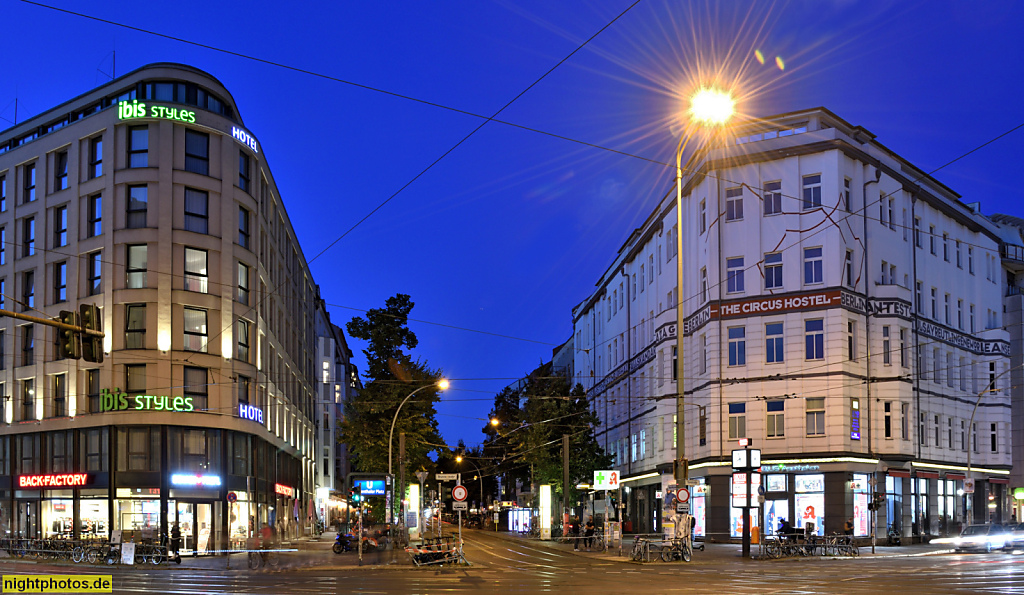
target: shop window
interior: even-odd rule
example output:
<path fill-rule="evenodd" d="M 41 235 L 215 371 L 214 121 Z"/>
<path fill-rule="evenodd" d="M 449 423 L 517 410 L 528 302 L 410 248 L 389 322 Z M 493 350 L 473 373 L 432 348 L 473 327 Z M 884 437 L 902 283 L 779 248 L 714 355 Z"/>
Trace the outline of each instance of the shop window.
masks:
<path fill-rule="evenodd" d="M 148 251 L 148 246 L 145 244 L 127 246 L 126 261 L 126 287 L 130 289 L 141 288 L 147 287 Z"/>
<path fill-rule="evenodd" d="M 127 190 L 126 213 L 126 228 L 145 228 L 147 224 L 148 200 L 148 187 L 144 185 L 129 186 Z"/>
<path fill-rule="evenodd" d="M 775 400 L 766 402 L 767 416 L 766 425 L 768 438 L 778 438 L 784 436 L 784 409 L 785 401 L 781 400 Z"/>
<path fill-rule="evenodd" d="M 814 535 L 824 535 L 825 512 L 824 507 L 824 474 L 813 474 L 811 475 L 794 475 L 794 483 L 795 493 L 794 497 L 795 511 L 799 511 L 799 514 L 795 514 L 795 521 L 794 526 L 799 529 L 804 529 L 808 522 L 814 522 Z"/>
<path fill-rule="evenodd" d="M 184 378 L 184 396 L 192 399 L 193 408 L 197 411 L 202 411 L 207 409 L 207 401 L 208 391 L 207 380 L 208 370 L 204 368 L 192 367 L 185 367 L 183 372 Z"/>

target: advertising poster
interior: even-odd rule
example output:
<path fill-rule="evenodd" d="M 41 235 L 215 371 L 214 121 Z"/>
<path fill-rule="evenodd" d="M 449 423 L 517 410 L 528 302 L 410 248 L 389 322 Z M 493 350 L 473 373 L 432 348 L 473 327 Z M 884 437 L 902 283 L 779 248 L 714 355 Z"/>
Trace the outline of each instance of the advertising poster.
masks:
<path fill-rule="evenodd" d="M 791 522 L 797 528 L 803 529 L 808 521 L 815 523 L 815 535 L 824 536 L 824 494 L 795 494 L 795 523 Z"/>
<path fill-rule="evenodd" d="M 764 506 L 765 522 L 765 535 L 773 535 L 777 534 L 779 525 L 782 520 L 791 520 L 789 514 L 788 500 L 771 500 L 765 502 Z"/>
<path fill-rule="evenodd" d="M 704 537 L 706 534 L 706 497 L 702 494 L 691 497 L 692 509 L 692 513 L 695 518 L 694 537 Z"/>
<path fill-rule="evenodd" d="M 854 493 L 854 532 L 855 536 L 867 536 L 869 533 L 869 525 L 868 494 L 863 492 Z"/>
<path fill-rule="evenodd" d="M 743 525 L 741 508 L 730 508 L 730 533 L 732 537 L 742 537 Z M 759 526 L 758 512 L 758 508 L 750 508 L 750 521 L 754 522 L 753 526 Z"/>

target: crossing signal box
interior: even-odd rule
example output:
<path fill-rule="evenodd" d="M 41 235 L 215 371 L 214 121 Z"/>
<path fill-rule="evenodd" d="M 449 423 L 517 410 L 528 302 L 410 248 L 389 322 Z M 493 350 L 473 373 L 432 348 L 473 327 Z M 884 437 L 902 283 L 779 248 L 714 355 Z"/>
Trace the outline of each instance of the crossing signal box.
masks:
<path fill-rule="evenodd" d="M 88 362 L 99 363 L 103 363 L 102 337 L 90 335 L 83 333 L 81 338 L 82 346 L 81 353 L 84 360 Z M 86 330 L 103 331 L 99 308 L 92 304 L 80 304 L 81 327 Z"/>
<path fill-rule="evenodd" d="M 78 330 L 63 328 L 57 328 L 57 334 L 58 338 L 57 343 L 58 359 L 80 359 L 82 347 L 80 334 Z M 80 327 L 79 314 L 73 311 L 60 311 L 60 323 L 76 327 Z"/>

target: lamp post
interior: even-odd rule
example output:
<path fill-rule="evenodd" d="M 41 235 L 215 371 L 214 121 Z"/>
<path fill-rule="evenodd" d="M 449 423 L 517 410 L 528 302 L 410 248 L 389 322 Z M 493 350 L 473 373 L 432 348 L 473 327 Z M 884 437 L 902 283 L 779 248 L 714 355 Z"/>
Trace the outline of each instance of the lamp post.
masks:
<path fill-rule="evenodd" d="M 468 459 L 466 459 L 461 455 L 456 455 L 456 463 L 461 463 L 464 459 L 468 462 L 473 465 L 478 472 L 478 476 L 480 481 L 480 492 L 481 496 L 480 507 L 481 509 L 483 507 L 485 498 L 482 477 L 482 472 L 477 464 Z"/>
<path fill-rule="evenodd" d="M 970 433 L 971 439 L 967 451 L 967 465 L 966 478 L 971 479 L 972 453 L 975 446 L 974 441 L 975 434 L 973 430 L 973 422 L 979 405 L 981 400 L 984 395 L 996 391 L 996 382 L 999 378 L 1013 370 L 1015 367 L 1009 367 L 993 378 L 989 386 L 978 394 L 967 429 Z M 974 513 L 973 492 L 968 497 L 968 501 L 971 505 L 969 508 L 968 525 L 974 524 Z"/>
<path fill-rule="evenodd" d="M 683 488 L 688 477 L 688 462 L 686 458 L 685 441 L 683 327 L 684 323 L 683 290 L 682 194 L 683 183 L 681 161 L 683 152 L 691 135 L 684 129 L 676 151 L 676 272 L 677 276 L 676 313 L 676 384 L 677 388 L 676 437 L 677 450 L 675 470 L 675 478 L 678 485 Z M 692 120 L 706 127 L 724 125 L 733 114 L 735 102 L 729 93 L 711 88 L 702 87 L 691 96 L 690 116 Z"/>
<path fill-rule="evenodd" d="M 425 389 L 435 387 L 440 390 L 446 390 L 449 386 L 447 379 L 440 379 L 439 381 L 419 387 L 403 399 L 395 413 L 390 429 L 389 436 L 388 469 L 388 475 L 392 476 L 392 450 L 394 429 L 399 413 L 404 405 L 412 396 Z M 401 503 L 399 507 L 400 519 L 400 526 L 404 526 L 404 512 Z M 400 494 L 401 500 L 404 504 L 404 493 Z M 390 508 L 389 515 L 391 510 L 394 508 Z"/>

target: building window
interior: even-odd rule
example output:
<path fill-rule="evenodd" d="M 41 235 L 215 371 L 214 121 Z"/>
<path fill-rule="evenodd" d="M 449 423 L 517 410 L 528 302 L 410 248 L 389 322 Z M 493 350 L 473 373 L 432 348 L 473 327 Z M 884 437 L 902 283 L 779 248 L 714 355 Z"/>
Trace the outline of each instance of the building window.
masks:
<path fill-rule="evenodd" d="M 6 185 L 6 175 L 0 175 L 0 211 L 6 211 L 7 186 Z"/>
<path fill-rule="evenodd" d="M 0 370 L 7 370 L 6 361 L 6 330 L 0 328 Z M 0 404 L 6 395 L 0 390 Z M 3 416 L 0 414 L 0 422 L 3 422 Z"/>
<path fill-rule="evenodd" d="M 782 210 L 781 201 L 782 203 L 781 181 L 772 181 L 764 183 L 764 215 L 782 214 Z"/>
<path fill-rule="evenodd" d="M 54 402 L 53 413 L 53 417 L 64 417 L 68 415 L 67 410 L 67 373 L 53 375 L 53 404 Z M 63 454 L 54 452 L 53 455 Z M 54 435 L 61 435 L 59 433 Z"/>
<path fill-rule="evenodd" d="M 184 350 L 188 351 L 207 352 L 207 311 L 202 309 L 189 308 L 185 307 L 183 311 L 184 321 Z"/>
<path fill-rule="evenodd" d="M 819 284 L 823 282 L 822 257 L 822 247 L 817 247 L 813 248 L 804 248 L 804 284 Z"/>
<path fill-rule="evenodd" d="M 901 403 L 901 436 L 903 440 L 910 440 L 909 424 L 910 414 L 910 408 L 909 403 Z"/>
<path fill-rule="evenodd" d="M 250 271 L 249 267 L 239 261 L 237 272 L 238 281 L 237 294 L 237 299 L 240 303 L 248 305 L 249 303 L 250 289 Z"/>
<path fill-rule="evenodd" d="M 701 200 L 699 206 L 699 219 L 700 233 L 702 234 L 706 232 L 707 226 L 706 200 Z"/>
<path fill-rule="evenodd" d="M 857 360 L 856 353 L 856 323 L 853 321 L 848 321 L 848 334 L 847 338 L 848 342 L 848 360 L 853 361 Z"/>
<path fill-rule="evenodd" d="M 88 295 L 95 295 L 100 293 L 102 288 L 102 251 L 97 251 L 87 255 L 88 263 Z"/>
<path fill-rule="evenodd" d="M 916 291 L 917 313 L 924 313 L 923 290 L 923 282 L 917 280 L 916 285 Z"/>
<path fill-rule="evenodd" d="M 196 248 L 185 247 L 185 279 L 184 290 L 202 293 L 207 293 L 208 289 L 208 253 L 204 250 L 194 249 Z"/>
<path fill-rule="evenodd" d="M 198 411 L 207 410 L 208 383 L 207 378 L 208 372 L 206 368 L 189 367 L 187 365 L 184 369 L 184 397 L 192 397 L 192 404 L 194 409 Z"/>
<path fill-rule="evenodd" d="M 900 363 L 901 367 L 908 367 L 908 360 L 906 356 L 906 329 L 900 327 L 899 332 L 899 347 Z"/>
<path fill-rule="evenodd" d="M 972 334 L 976 332 L 975 317 L 975 305 L 970 303 L 969 310 L 969 327 Z"/>
<path fill-rule="evenodd" d="M 204 175 L 209 175 L 209 135 L 194 130 L 186 129 L 185 134 L 185 170 L 191 172 Z"/>
<path fill-rule="evenodd" d="M 930 253 L 933 255 L 937 255 L 935 243 L 936 236 L 935 231 L 935 226 L 930 224 L 929 229 L 929 235 Z"/>
<path fill-rule="evenodd" d="M 236 326 L 238 335 L 237 346 L 237 359 L 246 362 L 250 362 L 250 323 L 244 319 L 239 319 Z"/>
<path fill-rule="evenodd" d="M 25 271 L 22 275 L 22 311 L 26 311 L 34 308 L 34 271 Z"/>
<path fill-rule="evenodd" d="M 239 404 L 244 404 L 248 405 L 250 402 L 251 380 L 248 376 L 239 375 L 237 378 L 237 395 Z"/>
<path fill-rule="evenodd" d="M 0 265 L 6 264 L 6 231 L 5 227 L 0 227 Z"/>
<path fill-rule="evenodd" d="M 701 269 L 701 303 L 704 303 L 708 301 L 708 285 L 707 272 L 706 267 Z"/>
<path fill-rule="evenodd" d="M 937 288 L 932 287 L 930 291 L 931 305 L 931 319 L 938 321 L 937 298 Z"/>
<path fill-rule="evenodd" d="M 745 403 L 728 403 L 729 413 L 729 439 L 732 440 L 746 437 L 745 424 Z"/>
<path fill-rule="evenodd" d="M 950 302 L 950 294 L 946 293 L 944 296 L 944 319 L 946 325 L 950 325 L 951 321 Z"/>
<path fill-rule="evenodd" d="M 884 423 L 884 439 L 892 439 L 892 401 L 887 401 L 883 403 Z"/>
<path fill-rule="evenodd" d="M 725 190 L 726 200 L 726 221 L 742 220 L 743 216 L 743 210 L 742 187 L 737 188 L 729 188 Z"/>
<path fill-rule="evenodd" d="M 919 412 L 919 442 L 921 446 L 927 446 L 927 433 L 926 424 L 927 412 Z"/>
<path fill-rule="evenodd" d="M 896 231 L 895 230 L 894 214 L 895 208 L 895 199 L 891 198 L 888 201 L 888 223 L 890 230 Z"/>
<path fill-rule="evenodd" d="M 100 371 L 97 369 L 90 369 L 86 371 L 86 391 L 88 402 L 88 409 L 89 413 L 100 413 Z"/>
<path fill-rule="evenodd" d="M 67 214 L 67 206 L 56 207 L 53 211 L 53 244 L 55 248 L 67 246 L 68 242 L 67 231 L 68 227 Z"/>
<path fill-rule="evenodd" d="M 133 126 L 128 129 L 128 151 L 127 160 L 129 168 L 139 168 L 148 167 L 148 126 L 144 125 L 142 126 Z"/>
<path fill-rule="evenodd" d="M 645 265 L 641 263 L 640 268 L 640 281 L 639 290 L 642 294 L 644 292 L 646 284 L 645 282 L 646 274 Z"/>
<path fill-rule="evenodd" d="M 890 326 L 886 325 L 882 327 L 882 333 L 883 345 L 882 347 L 883 365 L 891 365 L 891 347 Z"/>
<path fill-rule="evenodd" d="M 141 288 L 147 287 L 148 246 L 145 244 L 127 246 L 126 283 L 126 287 L 130 289 Z"/>
<path fill-rule="evenodd" d="M 102 196 L 99 194 L 88 197 L 88 218 L 87 237 L 94 237 L 102 234 Z"/>
<path fill-rule="evenodd" d="M 701 353 L 700 358 L 700 373 L 704 375 L 707 371 L 708 354 L 707 345 L 707 338 L 705 333 L 700 336 Z"/>
<path fill-rule="evenodd" d="M 130 304 L 126 306 L 125 329 L 125 349 L 145 349 L 146 322 L 146 304 Z"/>
<path fill-rule="evenodd" d="M 23 257 L 28 257 L 34 255 L 35 233 L 34 217 L 30 217 L 23 220 Z"/>
<path fill-rule="evenodd" d="M 24 177 L 23 194 L 23 203 L 33 202 L 36 198 L 36 163 L 31 163 L 24 166 L 23 173 Z"/>
<path fill-rule="evenodd" d="M 678 381 L 678 350 L 677 346 L 672 346 L 672 377 L 673 381 Z"/>
<path fill-rule="evenodd" d="M 53 295 L 54 303 L 60 303 L 67 300 L 67 262 L 59 262 L 53 264 L 54 297 Z"/>
<path fill-rule="evenodd" d="M 964 328 L 963 321 L 963 300 L 958 298 L 957 303 L 957 328 L 961 330 Z"/>
<path fill-rule="evenodd" d="M 239 207 L 239 231 L 238 242 L 240 246 L 246 249 L 251 249 L 250 241 L 251 237 L 250 230 L 250 212 L 246 209 L 242 207 Z"/>
<path fill-rule="evenodd" d="M 956 265 L 957 267 L 963 269 L 962 260 L 962 252 L 960 239 L 955 241 Z"/>
<path fill-rule="evenodd" d="M 144 185 L 129 186 L 127 191 L 126 212 L 126 228 L 145 228 L 147 224 L 148 196 L 148 187 Z"/>
<path fill-rule="evenodd" d="M 803 176 L 803 210 L 809 210 L 815 208 L 821 207 L 821 177 L 818 173 L 817 175 Z"/>
<path fill-rule="evenodd" d="M 766 402 L 767 416 L 766 422 L 767 438 L 779 438 L 784 437 L 784 407 L 785 401 L 781 400 L 775 400 Z"/>
<path fill-rule="evenodd" d="M 726 262 L 727 268 L 727 291 L 730 293 L 744 292 L 744 261 L 743 257 L 735 257 L 733 258 L 727 258 Z"/>
<path fill-rule="evenodd" d="M 806 406 L 806 424 L 808 436 L 814 436 L 825 435 L 825 399 L 822 397 L 808 398 L 805 400 Z"/>
<path fill-rule="evenodd" d="M 745 365 L 745 327 L 730 327 L 728 330 L 729 366 L 740 366 Z"/>
<path fill-rule="evenodd" d="M 974 266 L 973 251 L 973 247 L 968 245 L 967 255 L 968 253 L 968 270 L 971 275 L 975 274 Z"/>
<path fill-rule="evenodd" d="M 22 332 L 22 337 L 23 341 L 22 346 L 22 366 L 30 365 L 34 365 L 34 325 L 29 324 L 21 326 Z"/>
<path fill-rule="evenodd" d="M 782 288 L 783 284 L 782 257 L 782 252 L 776 252 L 774 253 L 766 253 L 764 257 L 765 279 L 765 285 L 766 289 L 777 289 Z"/>
<path fill-rule="evenodd" d="M 844 178 L 844 182 L 843 205 L 845 211 L 850 212 L 851 210 L 851 180 L 848 178 Z"/>
<path fill-rule="evenodd" d="M 949 240 L 948 233 L 942 233 L 943 249 L 943 257 L 944 261 L 948 262 L 950 261 L 949 248 Z"/>
<path fill-rule="evenodd" d="M 68 188 L 68 150 L 63 150 L 54 154 L 54 192 Z"/>
<path fill-rule="evenodd" d="M 822 319 L 806 320 L 805 323 L 806 360 L 819 360 L 824 359 L 823 346 L 824 335 Z"/>
<path fill-rule="evenodd" d="M 189 188 L 185 188 L 185 230 L 204 234 L 208 233 L 209 218 L 208 203 L 208 193 L 203 191 Z"/>
<path fill-rule="evenodd" d="M 648 256 L 648 272 L 649 270 L 648 284 L 653 284 L 654 279 L 655 275 L 654 254 Z"/>
<path fill-rule="evenodd" d="M 251 185 L 250 179 L 251 175 L 251 162 L 246 153 L 242 149 L 239 152 L 239 179 L 238 184 L 239 188 L 250 193 Z"/>
<path fill-rule="evenodd" d="M 766 344 L 766 363 L 779 363 L 784 361 L 784 346 L 783 323 L 780 322 L 776 323 L 770 323 L 765 325 Z"/>
<path fill-rule="evenodd" d="M 853 251 L 847 249 L 844 262 L 846 285 L 851 288 L 855 288 L 855 282 L 853 262 Z"/>
<path fill-rule="evenodd" d="M 998 423 L 990 423 L 990 450 L 993 454 L 998 452 Z"/>
<path fill-rule="evenodd" d="M 90 139 L 89 152 L 89 179 L 93 179 L 101 176 L 103 172 L 103 144 L 101 135 Z"/>
<path fill-rule="evenodd" d="M 26 379 L 22 381 L 22 420 L 36 420 L 35 403 L 34 379 Z"/>

